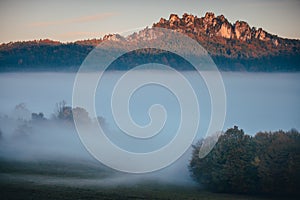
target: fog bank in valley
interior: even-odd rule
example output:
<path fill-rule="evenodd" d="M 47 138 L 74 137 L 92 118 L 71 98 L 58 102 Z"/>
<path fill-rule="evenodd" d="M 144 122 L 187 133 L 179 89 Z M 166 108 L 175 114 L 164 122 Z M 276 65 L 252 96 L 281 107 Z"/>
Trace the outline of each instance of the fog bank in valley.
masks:
<path fill-rule="evenodd" d="M 97 184 L 105 186 L 112 186 L 120 184 L 133 184 L 140 181 L 148 180 L 174 184 L 189 185 L 195 185 L 189 174 L 188 165 L 191 155 L 190 148 L 181 158 L 172 165 L 160 171 L 139 175 L 134 175 L 117 172 L 103 165 L 92 157 L 81 142 L 72 121 L 55 119 L 56 103 L 64 100 L 71 106 L 73 83 L 76 75 L 72 73 L 1 73 L 0 78 L 0 165 L 4 165 L 6 161 L 29 163 L 34 163 L 54 171 L 69 171 L 73 177 L 72 181 L 65 177 L 55 176 L 55 177 L 35 175 L 26 178 L 39 182 L 44 182 L 50 184 L 60 183 L 89 185 Z M 267 74 L 261 73 L 227 73 L 222 73 L 227 97 L 227 112 L 223 130 L 238 124 L 247 134 L 254 134 L 259 131 L 300 129 L 300 106 L 298 102 L 300 98 L 300 73 L 286 73 Z M 169 139 L 173 137 L 180 119 L 178 103 L 172 94 L 161 88 L 153 87 L 145 87 L 135 93 L 130 106 L 132 118 L 140 125 L 149 124 L 148 108 L 153 104 L 158 103 L 165 106 L 167 113 L 166 127 L 163 132 L 167 135 L 160 138 L 160 143 L 148 147 L 154 149 L 167 143 Z M 112 89 L 113 83 L 119 76 L 118 72 L 110 72 L 104 78 L 105 83 L 101 91 L 96 92 L 96 107 L 97 115 L 103 117 L 105 125 L 114 142 L 130 150 L 142 151 L 137 147 L 132 147 L 132 143 L 127 143 L 126 139 L 120 139 L 122 134 L 117 128 L 110 110 L 110 106 L 105 106 L 109 101 L 106 97 Z M 198 82 L 198 78 L 189 72 L 185 72 L 190 79 L 191 84 L 197 92 L 200 109 L 200 124 L 197 136 L 194 142 L 203 137 L 208 126 L 211 115 L 209 93 L 203 81 Z M 32 113 L 36 113 L 39 118 L 39 112 L 43 113 L 42 119 L 33 119 Z M 136 74 L 141 78 L 142 74 Z M 78 177 L 78 181 L 73 180 Z"/>

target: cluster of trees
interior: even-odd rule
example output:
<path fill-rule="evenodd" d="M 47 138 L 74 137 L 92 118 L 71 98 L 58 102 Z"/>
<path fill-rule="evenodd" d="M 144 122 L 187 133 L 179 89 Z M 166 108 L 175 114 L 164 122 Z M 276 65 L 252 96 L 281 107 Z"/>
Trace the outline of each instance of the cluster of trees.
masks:
<path fill-rule="evenodd" d="M 56 103 L 55 111 L 52 116 L 52 119 L 58 121 L 74 123 L 74 117 L 76 117 L 77 122 L 84 123 L 89 124 L 87 123 L 91 123 L 93 120 L 89 117 L 89 113 L 83 108 L 78 107 L 74 108 L 73 108 L 66 103 L 65 101 L 61 101 L 61 102 Z M 36 121 L 47 120 L 49 119 L 45 118 L 43 113 L 41 112 L 39 113 L 31 113 L 31 121 Z M 103 117 L 99 117 L 95 120 L 97 120 L 102 123 L 104 123 L 104 119 Z"/>
<path fill-rule="evenodd" d="M 241 193 L 252 194 L 292 195 L 300 195 L 299 187 L 300 183 L 300 134 L 297 130 L 269 132 L 259 132 L 253 137 L 246 134 L 242 130 L 235 127 L 228 130 L 219 137 L 218 141 L 210 153 L 205 158 L 199 158 L 199 151 L 204 140 L 200 140 L 194 147 L 192 159 L 189 166 L 193 178 L 205 188 L 211 191 L 216 192 Z"/>
<path fill-rule="evenodd" d="M 54 125 L 58 127 L 64 128 L 74 128 L 74 118 L 76 118 L 76 122 L 84 125 L 91 126 L 97 125 L 98 123 L 104 126 L 108 125 L 104 117 L 98 116 L 95 118 L 91 118 L 88 112 L 83 108 L 78 107 L 74 108 L 68 105 L 65 101 L 57 102 L 54 112 L 50 118 L 45 117 L 44 112 L 30 112 L 24 103 L 16 105 L 11 115 L 0 115 L 0 125 L 5 124 L 12 124 L 11 128 L 4 127 L 0 127 L 0 141 L 4 138 L 10 134 L 3 134 L 12 131 L 10 135 L 14 138 L 25 138 L 29 136 L 37 126 L 39 128 L 49 125 Z"/>
<path fill-rule="evenodd" d="M 81 45 L 74 43 L 62 44 L 64 43 L 44 43 L 33 41 L 34 42 L 28 41 L 30 42 L 21 42 L 4 44 L 0 45 L 0 71 L 41 71 L 77 71 L 80 65 L 88 54 L 94 47 L 91 46 Z"/>
<path fill-rule="evenodd" d="M 61 121 L 64 121 L 73 123 L 75 117 L 77 122 L 82 123 L 88 124 L 94 122 L 92 121 L 97 121 L 102 124 L 106 123 L 105 122 L 105 119 L 102 117 L 98 116 L 97 119 L 94 120 L 90 118 L 89 113 L 83 108 L 78 107 L 74 108 L 71 108 L 73 107 L 67 105 L 65 101 L 60 101 L 62 102 L 57 103 L 55 112 L 53 116 L 53 118 Z"/>
<path fill-rule="evenodd" d="M 19 103 L 21 104 L 16 105 L 12 113 L 12 118 L 16 119 L 19 121 L 27 122 L 32 121 L 30 122 L 49 121 L 59 121 L 63 122 L 72 123 L 74 122 L 74 118 L 76 117 L 77 122 L 84 123 L 90 123 L 97 120 L 102 123 L 105 123 L 105 119 L 104 118 L 99 116 L 95 119 L 90 118 L 89 113 L 83 108 L 78 107 L 74 108 L 68 105 L 65 101 L 61 101 L 61 102 L 56 103 L 55 109 L 50 119 L 49 119 L 45 117 L 43 112 L 37 112 L 39 113 L 34 112 L 32 113 L 29 111 L 24 103 Z M 4 117 L 8 118 L 8 115 Z M 1 129 L 0 131 L 0 136 L 1 134 Z"/>
<path fill-rule="evenodd" d="M 178 70 L 195 70 L 195 68 L 186 60 L 180 56 L 171 52 L 170 52 L 163 50 L 151 48 L 146 48 L 144 49 L 140 49 L 129 52 L 121 56 L 113 62 L 111 64 L 108 68 L 108 70 L 129 70 L 135 67 L 143 64 L 152 63 L 158 63 L 170 66 Z"/>
<path fill-rule="evenodd" d="M 266 55 L 261 57 L 255 58 L 257 57 L 249 58 L 242 57 L 234 58 L 230 58 L 225 56 L 215 55 L 210 55 L 219 69 L 223 71 L 237 71 L 260 72 L 296 72 L 300 70 L 300 55 L 293 55 L 285 52 L 278 55 Z"/>
<path fill-rule="evenodd" d="M 98 122 L 103 125 L 106 123 L 104 117 L 98 116 L 95 120 L 90 117 L 88 112 L 83 108 L 79 107 L 73 108 L 66 103 L 65 101 L 61 101 L 61 102 L 56 103 L 55 111 L 52 116 L 52 120 L 54 120 L 73 124 L 74 122 L 74 118 L 76 118 L 76 122 L 80 123 L 89 124 L 96 122 Z M 31 116 L 31 121 L 42 121 L 49 120 L 43 116 L 45 115 L 41 112 L 39 113 L 32 113 Z"/>

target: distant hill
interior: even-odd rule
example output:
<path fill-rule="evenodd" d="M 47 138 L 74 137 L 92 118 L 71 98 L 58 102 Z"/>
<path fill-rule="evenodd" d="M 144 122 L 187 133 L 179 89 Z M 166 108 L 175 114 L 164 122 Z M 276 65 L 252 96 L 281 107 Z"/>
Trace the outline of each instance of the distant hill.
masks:
<path fill-rule="evenodd" d="M 159 22 L 153 24 L 153 27 L 161 27 L 171 29 L 183 33 L 196 40 L 207 50 L 220 70 L 227 71 L 277 72 L 281 71 L 290 72 L 300 71 L 300 40 L 282 38 L 271 34 L 260 28 L 250 27 L 247 22 L 237 21 L 233 24 L 228 21 L 223 15 L 216 16 L 212 13 L 206 13 L 204 17 L 198 17 L 193 15 L 185 14 L 181 17 L 175 14 L 171 14 L 169 19 L 160 18 Z M 58 41 L 45 40 L 41 40 L 18 42 L 13 42 L 0 45 L 0 71 L 70 71 L 76 71 L 79 67 L 84 59 L 95 46 L 106 40 L 111 40 L 118 41 L 120 45 L 114 48 L 125 48 L 122 44 L 126 42 L 127 45 L 136 42 L 141 38 L 148 37 L 151 28 L 147 28 L 137 33 L 130 35 L 125 38 L 117 34 L 110 34 L 98 39 L 76 41 L 72 43 L 62 43 Z M 177 66 L 173 59 L 172 63 L 165 61 L 170 64 L 181 70 L 189 70 L 182 60 L 178 60 Z M 150 61 L 146 54 L 150 52 L 139 52 L 139 61 L 135 61 L 136 65 L 145 61 Z M 165 60 L 171 56 L 167 53 L 158 52 L 156 59 Z M 110 69 L 123 69 L 113 67 Z"/>

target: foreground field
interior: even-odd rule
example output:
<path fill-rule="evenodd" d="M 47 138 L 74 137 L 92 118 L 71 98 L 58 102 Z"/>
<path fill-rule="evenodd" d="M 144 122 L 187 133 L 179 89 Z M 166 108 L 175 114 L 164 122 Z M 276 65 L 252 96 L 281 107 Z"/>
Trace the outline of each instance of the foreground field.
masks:
<path fill-rule="evenodd" d="M 99 171 L 99 166 L 95 163 L 83 163 L 70 164 L 58 162 L 43 162 L 37 161 L 31 162 L 27 162 L 0 160 L 0 195 L 1 199 L 82 199 L 219 199 L 223 200 L 236 199 L 244 200 L 249 199 L 274 199 L 274 197 L 265 197 L 225 194 L 217 194 L 204 191 L 199 189 L 198 185 L 185 185 L 173 183 L 168 183 L 155 180 L 155 178 L 140 178 L 137 176 L 131 176 L 113 172 L 108 169 L 103 167 Z"/>
<path fill-rule="evenodd" d="M 140 184 L 133 187 L 120 186 L 116 187 L 93 187 L 89 188 L 48 185 L 39 185 L 31 183 L 27 184 L 19 183 L 1 183 L 0 185 L 1 189 L 0 193 L 2 199 L 55 199 L 59 200 L 76 199 L 206 199 L 210 200 L 215 199 L 225 200 L 238 199 L 242 200 L 251 199 L 273 199 L 271 198 L 264 198 L 244 196 L 239 195 L 219 194 L 215 194 L 202 191 L 199 191 L 194 188 L 185 188 L 173 186 L 154 185 Z"/>

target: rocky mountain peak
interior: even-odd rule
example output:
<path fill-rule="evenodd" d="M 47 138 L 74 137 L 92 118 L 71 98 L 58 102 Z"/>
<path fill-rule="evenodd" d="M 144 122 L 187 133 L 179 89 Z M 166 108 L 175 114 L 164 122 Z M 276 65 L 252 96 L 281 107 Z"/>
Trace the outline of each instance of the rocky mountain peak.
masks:
<path fill-rule="evenodd" d="M 186 13 L 182 16 L 182 18 L 187 27 L 193 26 L 195 21 L 195 17 L 194 16 L 190 14 L 190 15 Z"/>
<path fill-rule="evenodd" d="M 181 20 L 178 16 L 179 15 L 173 14 L 171 14 L 168 21 L 169 21 L 169 23 L 171 27 L 176 26 L 178 26 L 179 25 Z"/>
<path fill-rule="evenodd" d="M 133 34 L 128 36 L 126 39 L 129 41 L 136 42 L 145 41 L 154 40 L 158 38 L 162 33 L 160 35 L 155 31 L 153 31 L 153 29 L 146 27 L 146 28 L 142 30 L 137 33 L 133 33 Z"/>
<path fill-rule="evenodd" d="M 107 40 L 112 41 L 121 41 L 125 39 L 125 38 L 118 34 L 108 34 L 103 37 L 103 41 Z"/>
<path fill-rule="evenodd" d="M 258 29 L 250 27 L 248 23 L 243 21 L 236 21 L 233 25 L 226 19 L 224 15 L 216 16 L 211 12 L 207 12 L 204 17 L 199 18 L 191 14 L 184 13 L 181 19 L 177 14 L 171 14 L 168 20 L 161 18 L 159 22 L 153 25 L 155 27 L 161 27 L 173 29 L 183 33 L 193 33 L 196 35 L 205 35 L 209 37 L 221 37 L 227 39 L 236 39 L 242 41 L 248 41 L 257 39 L 261 41 L 272 41 L 276 47 L 279 43 L 276 36 L 268 33 L 262 29 Z"/>
<path fill-rule="evenodd" d="M 246 22 L 242 21 L 235 21 L 237 22 L 233 25 L 236 38 L 243 41 L 250 40 L 252 38 L 252 34 L 250 26 Z"/>
<path fill-rule="evenodd" d="M 215 14 L 211 12 L 207 12 L 205 15 L 204 20 L 204 22 L 209 23 L 211 23 L 215 17 Z"/>

